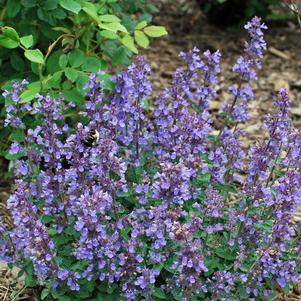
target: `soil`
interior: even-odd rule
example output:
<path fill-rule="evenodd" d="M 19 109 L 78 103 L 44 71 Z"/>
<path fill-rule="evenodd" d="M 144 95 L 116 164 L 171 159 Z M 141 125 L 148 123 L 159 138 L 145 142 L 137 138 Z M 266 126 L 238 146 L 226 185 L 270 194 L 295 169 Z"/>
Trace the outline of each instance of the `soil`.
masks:
<path fill-rule="evenodd" d="M 160 14 L 155 18 L 155 22 L 166 27 L 169 33 L 166 37 L 152 41 L 150 49 L 145 50 L 145 54 L 152 67 L 153 72 L 152 79 L 155 93 L 159 93 L 161 88 L 170 85 L 172 75 L 176 68 L 184 66 L 178 56 L 179 52 L 191 50 L 195 45 L 202 52 L 208 49 L 212 51 L 219 49 L 222 54 L 222 71 L 219 77 L 220 81 L 217 87 L 217 98 L 210 104 L 213 112 L 218 111 L 220 104 L 231 97 L 227 88 L 237 80 L 231 69 L 237 57 L 243 53 L 243 41 L 248 37 L 245 31 L 237 29 L 221 29 L 209 24 L 206 18 L 194 0 L 182 0 L 176 1 L 162 0 Z M 301 42 L 301 31 L 294 19 L 287 21 L 267 22 L 268 28 L 265 36 L 268 46 L 268 50 L 264 56 L 263 67 L 259 74 L 259 80 L 253 84 L 255 99 L 251 104 L 251 120 L 242 126 L 246 133 L 245 140 L 246 146 L 255 141 L 262 139 L 262 121 L 266 113 L 272 113 L 273 109 L 272 103 L 273 97 L 280 88 L 288 89 L 292 104 L 292 117 L 296 127 L 301 126 Z"/>
<path fill-rule="evenodd" d="M 243 46 L 244 40 L 247 36 L 246 32 L 235 29 L 221 29 L 209 24 L 206 18 L 194 0 L 159 0 L 160 12 L 154 19 L 154 23 L 164 25 L 170 34 L 166 37 L 153 40 L 150 48 L 143 52 L 152 67 L 153 73 L 151 77 L 155 94 L 159 94 L 162 87 L 166 87 L 170 84 L 173 72 L 183 64 L 177 54 L 181 51 L 187 51 L 195 46 L 203 52 L 207 49 L 221 51 L 223 57 L 222 62 L 222 71 L 217 89 L 217 97 L 211 104 L 211 110 L 215 115 L 219 110 L 220 103 L 232 97 L 228 91 L 228 87 L 235 82 L 235 77 L 231 71 L 232 66 L 238 56 L 243 53 Z M 253 84 L 255 99 L 251 104 L 251 120 L 241 127 L 246 131 L 243 140 L 245 146 L 249 146 L 256 141 L 263 139 L 263 133 L 261 128 L 264 115 L 273 111 L 272 98 L 281 87 L 288 89 L 292 104 L 292 110 L 293 122 L 296 127 L 301 127 L 301 31 L 294 19 L 288 21 L 268 22 L 269 29 L 266 34 L 266 39 L 269 47 L 264 58 L 263 67 L 259 74 L 259 81 Z M 23 284 L 16 282 L 16 272 L 8 272 L 5 266 L 0 261 L 0 300 L 10 301 L 10 294 L 17 291 Z M 0 187 L 0 216 L 8 216 L 4 205 L 8 197 L 9 187 Z M 301 283 L 288 297 L 280 292 L 278 300 L 301 300 Z M 38 300 L 28 289 L 15 300 Z"/>

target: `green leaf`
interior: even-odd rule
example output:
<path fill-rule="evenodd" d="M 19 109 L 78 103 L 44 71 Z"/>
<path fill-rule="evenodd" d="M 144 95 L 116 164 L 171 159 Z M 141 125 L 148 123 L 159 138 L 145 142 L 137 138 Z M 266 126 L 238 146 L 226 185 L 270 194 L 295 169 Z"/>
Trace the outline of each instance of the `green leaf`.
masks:
<path fill-rule="evenodd" d="M 16 42 L 2 35 L 0 35 L 0 46 L 4 47 L 5 48 L 11 49 L 16 48 L 19 46 L 19 43 Z"/>
<path fill-rule="evenodd" d="M 43 5 L 43 9 L 47 11 L 51 11 L 56 9 L 58 6 L 58 2 L 57 0 L 53 1 L 55 0 L 48 0 L 44 1 Z"/>
<path fill-rule="evenodd" d="M 168 34 L 165 28 L 166 27 L 160 26 L 153 26 L 153 25 L 144 28 L 144 33 L 150 37 L 160 37 Z"/>
<path fill-rule="evenodd" d="M 64 228 L 64 233 L 65 233 L 72 236 L 78 233 L 77 232 L 74 228 L 75 227 L 69 226 L 65 229 Z M 79 264 L 80 264 L 80 262 L 76 263 Z"/>
<path fill-rule="evenodd" d="M 37 5 L 37 1 L 35 0 L 22 0 L 22 6 L 26 7 L 27 8 L 32 8 L 36 6 Z"/>
<path fill-rule="evenodd" d="M 83 71 L 90 72 L 97 72 L 102 69 L 102 63 L 100 59 L 98 59 L 100 58 L 90 57 L 86 59 L 84 63 L 81 67 Z"/>
<path fill-rule="evenodd" d="M 116 42 L 111 40 L 110 41 L 106 41 L 103 45 L 103 51 L 105 55 L 109 57 L 113 65 L 129 65 L 131 61 L 130 58 L 132 54 L 132 53 L 129 49 L 122 45 L 118 47 L 116 47 Z"/>
<path fill-rule="evenodd" d="M 107 23 L 114 22 L 120 22 L 120 20 L 117 16 L 108 14 L 107 15 L 103 15 L 99 16 L 99 20 L 102 22 L 109 22 Z"/>
<path fill-rule="evenodd" d="M 88 82 L 88 75 L 86 73 L 82 72 L 78 72 L 78 77 L 76 81 L 76 87 L 79 92 L 83 94 L 85 94 L 84 87 L 85 87 L 87 82 Z"/>
<path fill-rule="evenodd" d="M 208 269 L 208 270 L 205 274 L 205 276 L 210 276 L 217 267 L 218 267 L 220 259 L 218 257 L 214 256 L 212 257 L 206 257 L 205 260 L 205 265 Z"/>
<path fill-rule="evenodd" d="M 118 22 L 103 23 L 99 22 L 98 25 L 101 29 L 103 29 L 111 31 L 115 33 L 117 33 L 117 31 L 123 32 L 124 33 L 128 33 L 127 29 L 121 24 Z"/>
<path fill-rule="evenodd" d="M 25 153 L 24 155 L 24 152 L 20 152 L 16 154 L 11 154 L 8 152 L 7 152 L 4 157 L 6 159 L 10 161 L 18 160 L 19 159 L 23 157 L 24 157 Z"/>
<path fill-rule="evenodd" d="M 225 247 L 220 247 L 215 250 L 216 255 L 220 257 L 221 258 L 231 261 L 234 261 L 236 258 L 235 252 L 234 252 L 227 247 L 223 246 Z"/>
<path fill-rule="evenodd" d="M 104 301 L 105 299 L 105 295 L 103 293 L 99 292 L 98 291 L 97 297 L 97 301 Z"/>
<path fill-rule="evenodd" d="M 41 85 L 39 81 L 31 83 L 27 86 L 25 91 L 21 93 L 20 97 L 21 99 L 20 104 L 26 103 L 30 101 L 35 97 L 37 93 L 39 93 L 41 89 Z"/>
<path fill-rule="evenodd" d="M 54 221 L 54 217 L 49 215 L 43 215 L 41 218 L 41 222 L 44 224 L 49 223 L 53 221 Z"/>
<path fill-rule="evenodd" d="M 48 288 L 44 288 L 41 292 L 41 300 L 47 299 L 45 298 L 50 294 L 50 290 Z"/>
<path fill-rule="evenodd" d="M 32 275 L 26 275 L 25 280 L 25 285 L 28 287 L 35 287 L 37 285 L 37 281 L 35 277 Z"/>
<path fill-rule="evenodd" d="M 127 226 L 127 227 L 121 229 L 120 233 L 122 238 L 127 241 L 129 240 L 129 235 L 128 235 L 131 230 L 131 227 Z"/>
<path fill-rule="evenodd" d="M 132 51 L 133 53 L 137 54 L 138 52 L 138 51 L 135 45 L 134 38 L 127 34 L 125 36 L 120 39 L 121 43 L 126 47 Z"/>
<path fill-rule="evenodd" d="M 247 299 L 249 295 L 247 294 L 245 285 L 239 284 L 237 288 L 237 290 L 239 294 L 239 295 L 243 300 L 247 300 Z"/>
<path fill-rule="evenodd" d="M 102 82 L 102 86 L 103 90 L 107 91 L 111 91 L 115 88 L 115 84 L 114 83 L 111 79 L 111 76 L 108 74 L 102 74 L 104 75 L 99 75 L 98 77 L 101 82 Z"/>
<path fill-rule="evenodd" d="M 71 32 L 68 28 L 62 27 L 53 27 L 52 29 L 55 31 L 59 31 L 63 32 L 67 34 L 71 34 Z"/>
<path fill-rule="evenodd" d="M 153 3 L 149 3 L 147 6 L 147 10 L 151 12 L 152 13 L 158 13 L 160 11 L 156 5 L 154 4 L 155 2 Z"/>
<path fill-rule="evenodd" d="M 76 14 L 78 14 L 82 7 L 81 6 L 79 3 L 73 0 L 60 0 L 59 3 L 63 8 Z"/>
<path fill-rule="evenodd" d="M 24 133 L 23 129 L 15 128 L 10 135 L 8 139 L 9 141 L 13 141 L 22 142 L 24 141 Z"/>
<path fill-rule="evenodd" d="M 59 58 L 59 66 L 63 69 L 67 66 L 68 62 L 68 58 L 66 54 L 62 54 Z"/>
<path fill-rule="evenodd" d="M 24 54 L 27 59 L 35 63 L 42 64 L 44 64 L 44 56 L 40 50 L 39 49 L 36 49 L 32 50 L 26 50 Z"/>
<path fill-rule="evenodd" d="M 9 18 L 13 18 L 18 14 L 21 9 L 21 4 L 20 0 L 8 0 L 6 6 L 6 8 L 7 14 Z"/>
<path fill-rule="evenodd" d="M 56 235 L 53 239 L 56 246 L 57 247 L 61 247 L 65 245 L 66 245 L 72 241 L 72 238 L 69 236 L 64 235 L 60 233 L 61 234 Z M 64 263 L 62 262 L 69 259 L 65 258 L 67 259 L 60 258 L 57 256 L 56 258 L 58 263 L 60 264 Z"/>
<path fill-rule="evenodd" d="M 52 228 L 48 228 L 47 231 L 49 235 L 54 236 L 52 235 L 57 235 L 58 234 L 57 230 Z"/>
<path fill-rule="evenodd" d="M 99 23 L 98 26 L 102 29 L 109 30 L 107 31 L 112 31 L 113 33 L 117 33 L 118 29 L 118 24 L 120 23 L 112 22 L 110 23 Z"/>
<path fill-rule="evenodd" d="M 272 232 L 273 222 L 272 220 L 267 220 L 261 223 L 257 223 L 253 226 L 258 230 L 262 230 L 268 233 L 271 233 Z"/>
<path fill-rule="evenodd" d="M 18 47 L 20 43 L 20 39 L 18 34 L 15 29 L 14 29 L 11 27 L 5 27 L 2 29 L 2 33 L 0 36 L 0 46 L 11 49 L 13 48 L 17 48 Z"/>
<path fill-rule="evenodd" d="M 158 298 L 160 299 L 164 299 L 165 301 L 166 297 L 164 290 L 160 288 L 155 287 L 154 290 L 154 291 L 153 295 Z"/>
<path fill-rule="evenodd" d="M 115 33 L 111 31 L 107 30 L 101 30 L 100 33 L 101 36 L 107 39 L 111 39 L 113 40 L 118 38 L 118 35 Z"/>
<path fill-rule="evenodd" d="M 145 21 L 141 21 L 143 22 L 139 22 L 136 27 L 136 30 L 140 30 L 147 26 L 147 22 Z"/>
<path fill-rule="evenodd" d="M 60 287 L 56 288 L 56 290 L 52 290 L 51 294 L 53 295 L 51 296 L 55 298 L 55 300 L 62 301 L 71 301 L 71 298 L 69 296 L 65 296 L 66 292 L 66 288 L 63 288 Z"/>
<path fill-rule="evenodd" d="M 22 45 L 26 48 L 31 48 L 29 47 L 33 46 L 34 40 L 33 41 L 33 36 L 31 35 L 26 35 L 28 36 L 24 36 L 20 38 L 20 41 Z"/>
<path fill-rule="evenodd" d="M 74 90 L 63 90 L 62 93 L 65 99 L 67 99 L 69 101 L 73 102 L 79 106 L 83 104 L 84 102 L 84 98 L 77 90 L 73 89 Z"/>
<path fill-rule="evenodd" d="M 136 43 L 140 46 L 144 48 L 147 48 L 149 45 L 149 39 L 142 31 L 136 30 L 134 33 Z"/>
<path fill-rule="evenodd" d="M 45 63 L 46 70 L 46 74 L 52 75 L 53 74 L 56 72 L 61 71 L 62 68 L 59 65 L 59 59 L 62 54 L 62 51 L 60 50 L 58 50 L 50 54 Z"/>
<path fill-rule="evenodd" d="M 78 71 L 72 68 L 66 68 L 64 71 L 64 72 L 66 76 L 70 81 L 75 82 L 78 76 Z"/>
<path fill-rule="evenodd" d="M 127 29 L 122 25 L 123 24 L 118 23 L 118 31 L 125 33 L 128 33 Z"/>
<path fill-rule="evenodd" d="M 60 84 L 61 78 L 63 72 L 62 71 L 58 71 L 53 74 L 53 75 L 48 78 L 50 79 L 47 79 L 46 83 L 47 87 L 52 88 L 56 88 L 56 89 L 60 88 Z"/>
<path fill-rule="evenodd" d="M 133 32 L 135 29 L 138 23 L 135 19 L 131 18 L 130 15 L 123 15 L 122 18 L 121 24 L 125 26 L 128 31 Z"/>
<path fill-rule="evenodd" d="M 115 283 L 111 284 L 110 283 L 107 287 L 107 293 L 111 295 L 115 291 L 118 289 L 118 285 Z M 116 300 L 115 298 L 114 300 Z"/>
<path fill-rule="evenodd" d="M 92 18 L 94 22 L 98 24 L 99 22 L 99 15 L 98 17 L 96 6 L 94 4 L 87 2 L 84 5 L 83 10 L 86 14 Z"/>
<path fill-rule="evenodd" d="M 14 28 L 10 27 L 5 27 L 1 30 L 3 31 L 3 35 L 7 37 L 16 42 L 19 42 L 20 40 L 19 36 L 17 32 Z"/>
<path fill-rule="evenodd" d="M 150 105 L 148 100 L 147 99 L 143 99 L 142 104 L 143 104 L 143 108 L 146 110 L 150 110 Z"/>
<path fill-rule="evenodd" d="M 86 58 L 84 54 L 81 50 L 77 49 L 73 49 L 68 55 L 68 60 L 70 64 L 73 68 L 76 68 L 80 66 L 84 63 Z"/>

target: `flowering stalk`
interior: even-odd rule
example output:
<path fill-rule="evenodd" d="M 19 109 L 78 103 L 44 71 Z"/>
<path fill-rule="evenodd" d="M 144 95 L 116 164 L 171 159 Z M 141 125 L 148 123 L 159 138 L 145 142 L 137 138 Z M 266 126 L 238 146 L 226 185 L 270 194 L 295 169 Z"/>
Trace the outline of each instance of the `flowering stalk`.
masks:
<path fill-rule="evenodd" d="M 229 88 L 234 97 L 233 101 L 231 105 L 225 103 L 223 106 L 223 110 L 238 123 L 247 121 L 249 117 L 247 110 L 247 102 L 253 99 L 253 92 L 249 82 L 257 79 L 256 69 L 261 69 L 261 60 L 266 49 L 266 44 L 263 38 L 263 30 L 268 28 L 261 22 L 260 18 L 255 17 L 245 25 L 245 29 L 247 29 L 251 39 L 250 42 L 245 41 L 245 56 L 239 57 L 233 67 L 233 72 L 240 76 L 238 85 L 233 85 Z M 222 129 L 220 133 L 224 130 Z"/>

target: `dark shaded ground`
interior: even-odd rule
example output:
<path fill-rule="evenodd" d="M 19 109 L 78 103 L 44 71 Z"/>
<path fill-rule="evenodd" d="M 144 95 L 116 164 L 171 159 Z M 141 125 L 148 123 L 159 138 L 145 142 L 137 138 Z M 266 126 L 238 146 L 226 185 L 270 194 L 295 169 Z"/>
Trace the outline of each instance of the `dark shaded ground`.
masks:
<path fill-rule="evenodd" d="M 161 12 L 155 19 L 156 23 L 166 26 L 169 32 L 168 36 L 162 39 L 157 39 L 152 42 L 151 47 L 144 52 L 153 69 L 152 82 L 156 94 L 170 83 L 172 74 L 176 68 L 182 65 L 178 55 L 179 51 L 186 51 L 196 46 L 203 52 L 207 49 L 213 50 L 220 49 L 223 55 L 222 66 L 222 72 L 218 89 L 218 97 L 211 104 L 211 110 L 217 114 L 220 103 L 232 96 L 226 91 L 235 79 L 231 71 L 232 65 L 236 59 L 243 51 L 243 42 L 247 35 L 245 31 L 231 30 L 223 30 L 208 24 L 206 18 L 202 13 L 194 0 L 159 0 Z M 292 110 L 295 127 L 301 127 L 301 30 L 294 24 L 298 24 L 293 20 L 286 22 L 275 22 L 270 24 L 266 36 L 269 48 L 264 58 L 263 68 L 259 75 L 259 81 L 254 84 L 255 100 L 251 105 L 251 114 L 253 118 L 246 124 L 242 126 L 246 132 L 244 142 L 246 146 L 263 137 L 261 129 L 261 122 L 265 114 L 273 110 L 272 97 L 278 89 L 284 87 L 289 90 L 292 101 Z M 10 301 L 9 295 L 13 291 L 17 291 L 22 287 L 22 282 L 16 283 L 16 272 L 10 273 L 0 264 L 0 301 Z M 5 202 L 7 198 L 9 189 L 8 184 L 0 180 L 0 216 L 6 217 Z M 279 295 L 279 300 L 301 300 L 301 284 L 300 289 L 296 288 L 292 294 L 288 296 Z M 24 291 L 17 300 L 37 300 L 30 291 Z"/>

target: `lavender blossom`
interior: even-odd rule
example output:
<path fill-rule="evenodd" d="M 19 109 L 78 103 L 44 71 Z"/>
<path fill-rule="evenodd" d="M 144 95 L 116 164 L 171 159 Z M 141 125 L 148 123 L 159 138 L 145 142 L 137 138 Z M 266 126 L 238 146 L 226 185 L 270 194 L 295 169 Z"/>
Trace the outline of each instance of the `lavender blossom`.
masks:
<path fill-rule="evenodd" d="M 249 83 L 253 80 L 257 80 L 257 76 L 256 69 L 261 69 L 261 62 L 266 46 L 263 35 L 263 30 L 267 29 L 264 23 L 261 23 L 261 18 L 255 17 L 250 21 L 245 26 L 250 36 L 251 40 L 245 42 L 245 55 L 239 57 L 233 67 L 233 72 L 240 76 L 240 83 L 237 85 L 233 85 L 229 88 L 234 97 L 234 99 L 231 105 L 226 103 L 223 106 L 223 110 L 229 114 L 237 122 L 245 122 L 250 118 L 248 114 L 248 107 L 247 103 L 253 99 L 253 92 Z"/>

